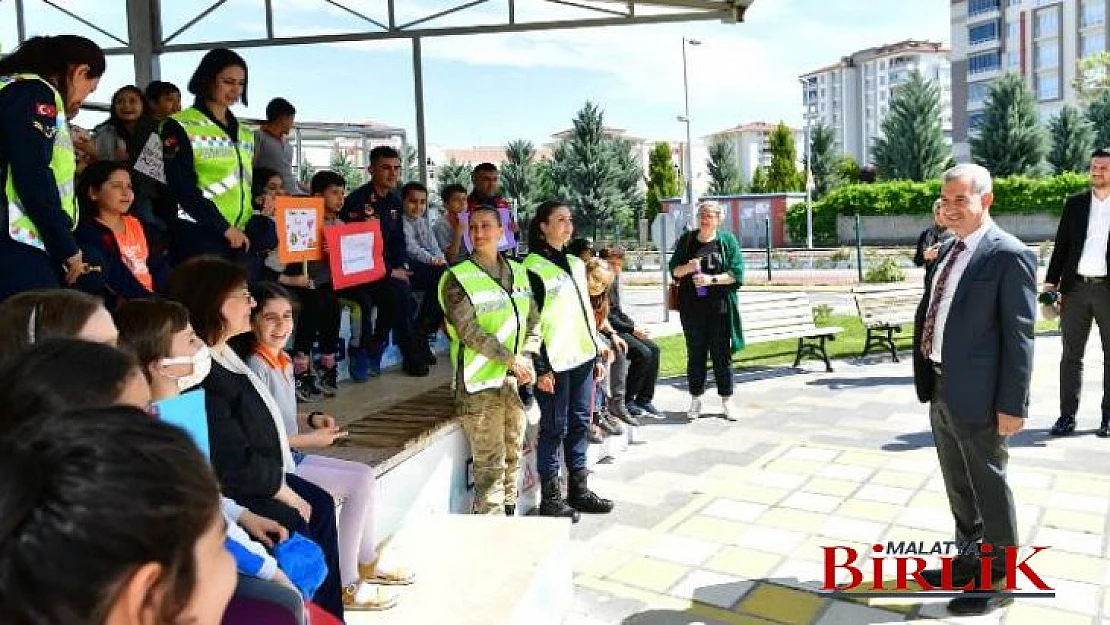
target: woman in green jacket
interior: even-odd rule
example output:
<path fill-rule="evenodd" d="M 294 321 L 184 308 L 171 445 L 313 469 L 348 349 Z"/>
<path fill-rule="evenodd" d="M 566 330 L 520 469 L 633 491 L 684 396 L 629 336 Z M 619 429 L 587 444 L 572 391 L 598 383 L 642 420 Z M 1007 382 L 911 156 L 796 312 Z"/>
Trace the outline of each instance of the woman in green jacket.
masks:
<path fill-rule="evenodd" d="M 743 281 L 743 256 L 738 242 L 732 234 L 719 228 L 723 209 L 714 201 L 703 201 L 698 204 L 698 229 L 684 233 L 677 242 L 669 266 L 673 278 L 679 285 L 679 311 L 687 349 L 687 376 L 691 399 L 688 416 L 691 421 L 700 417 L 702 409 L 701 397 L 705 390 L 707 357 L 711 356 L 718 393 L 722 402 L 722 412 L 725 419 L 735 422 L 736 418 L 730 402 L 734 389 L 731 365 L 732 354 L 742 349 L 744 345 L 738 305 L 737 292 Z"/>

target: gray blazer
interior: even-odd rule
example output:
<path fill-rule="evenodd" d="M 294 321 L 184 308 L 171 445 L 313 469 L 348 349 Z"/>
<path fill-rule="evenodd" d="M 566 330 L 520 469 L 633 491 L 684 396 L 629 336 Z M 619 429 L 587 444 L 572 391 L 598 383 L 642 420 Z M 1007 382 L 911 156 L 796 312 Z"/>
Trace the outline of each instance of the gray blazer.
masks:
<path fill-rule="evenodd" d="M 943 352 L 944 398 L 954 419 L 970 427 L 996 423 L 997 412 L 1026 418 L 1033 358 L 1036 293 L 1036 259 L 1034 253 L 1016 238 L 993 224 L 987 231 L 972 256 L 953 297 L 944 331 Z M 919 400 L 926 403 L 932 400 L 935 379 L 931 364 L 920 352 L 921 333 L 929 305 L 931 287 L 941 263 L 932 264 L 926 277 L 926 290 L 916 313 L 914 339 L 914 381 Z M 945 258 L 955 243 L 955 238 L 941 250 L 940 260 Z"/>

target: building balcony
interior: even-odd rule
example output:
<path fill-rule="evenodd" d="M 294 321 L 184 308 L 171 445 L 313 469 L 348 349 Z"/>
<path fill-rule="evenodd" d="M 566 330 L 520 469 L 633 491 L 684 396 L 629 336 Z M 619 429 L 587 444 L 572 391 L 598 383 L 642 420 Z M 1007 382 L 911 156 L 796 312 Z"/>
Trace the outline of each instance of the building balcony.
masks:
<path fill-rule="evenodd" d="M 974 42 L 969 42 L 966 50 L 968 54 L 989 51 L 997 49 L 1001 47 L 1002 42 L 1000 38 L 995 37 Z"/>

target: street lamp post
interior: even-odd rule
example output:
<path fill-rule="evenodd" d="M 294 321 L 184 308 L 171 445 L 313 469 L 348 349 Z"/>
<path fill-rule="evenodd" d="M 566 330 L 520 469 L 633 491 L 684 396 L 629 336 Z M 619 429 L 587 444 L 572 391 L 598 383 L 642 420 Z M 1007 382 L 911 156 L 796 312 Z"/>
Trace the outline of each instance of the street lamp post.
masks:
<path fill-rule="evenodd" d="M 812 199 L 812 187 L 810 183 L 812 174 L 811 151 L 811 102 L 809 101 L 808 84 L 806 80 L 800 78 L 799 81 L 803 87 L 803 102 L 805 109 L 804 115 L 805 127 L 804 133 L 805 149 L 805 176 L 806 208 L 806 241 L 807 249 L 813 249 L 813 222 Z"/>
<path fill-rule="evenodd" d="M 689 99 L 688 72 L 687 55 L 686 50 L 687 46 L 697 46 L 701 44 L 699 40 L 683 37 L 682 42 L 683 74 L 684 98 L 684 107 L 685 115 L 678 119 L 686 124 L 686 157 L 687 163 L 686 168 L 686 202 L 692 213 L 694 200 L 693 183 L 693 164 Z"/>

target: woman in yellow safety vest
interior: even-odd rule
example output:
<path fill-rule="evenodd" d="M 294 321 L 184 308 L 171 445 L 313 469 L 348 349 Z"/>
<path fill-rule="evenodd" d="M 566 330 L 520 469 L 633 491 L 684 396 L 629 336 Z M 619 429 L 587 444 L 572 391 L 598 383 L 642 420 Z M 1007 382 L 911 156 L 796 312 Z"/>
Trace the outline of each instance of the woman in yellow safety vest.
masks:
<path fill-rule="evenodd" d="M 221 48 L 212 50 L 203 57 L 188 84 L 188 91 L 196 96 L 193 106 L 174 114 L 165 121 L 161 132 L 167 183 L 170 193 L 179 205 L 179 212 L 170 224 L 171 252 L 176 261 L 204 254 L 214 254 L 233 261 L 245 258 L 250 243 L 244 231 L 252 212 L 251 188 L 253 152 L 253 132 L 241 125 L 230 109 L 239 102 L 247 103 L 247 67 L 243 58 L 231 50 Z"/>
<path fill-rule="evenodd" d="M 103 51 L 89 39 L 73 35 L 30 38 L 0 61 L 0 183 L 4 187 L 0 197 L 1 224 L 7 227 L 0 243 L 0 301 L 22 291 L 71 284 L 88 269 L 72 234 L 78 220 L 74 191 L 75 153 L 67 120 L 76 115 L 86 97 L 95 89 L 106 66 Z"/>
<path fill-rule="evenodd" d="M 517 386 L 531 384 L 534 376 L 532 357 L 539 348 L 538 315 L 535 309 L 528 274 L 523 266 L 498 254 L 498 245 L 503 235 L 499 212 L 494 208 L 480 205 L 469 213 L 469 231 L 473 249 L 472 257 L 449 268 L 439 283 L 439 298 L 446 315 L 447 332 L 451 340 L 451 359 L 455 367 L 455 409 L 471 447 L 475 488 L 474 512 L 483 514 L 515 516 L 518 495 L 517 482 L 527 419 Z"/>
<path fill-rule="evenodd" d="M 536 359 L 536 397 L 541 413 L 537 444 L 537 471 L 541 480 L 540 514 L 544 516 L 567 517 L 577 522 L 579 513 L 609 513 L 614 505 L 611 501 L 599 497 L 587 487 L 587 435 L 591 417 L 591 400 L 595 378 L 604 377 L 608 348 L 600 344 L 587 286 L 584 262 L 563 250 L 573 234 L 574 227 L 570 208 L 559 202 L 549 201 L 541 204 L 530 224 L 528 236 L 529 254 L 522 263 L 528 270 L 533 295 L 540 312 L 541 349 Z M 568 494 L 564 500 L 559 475 L 562 462 L 568 471 Z"/>

